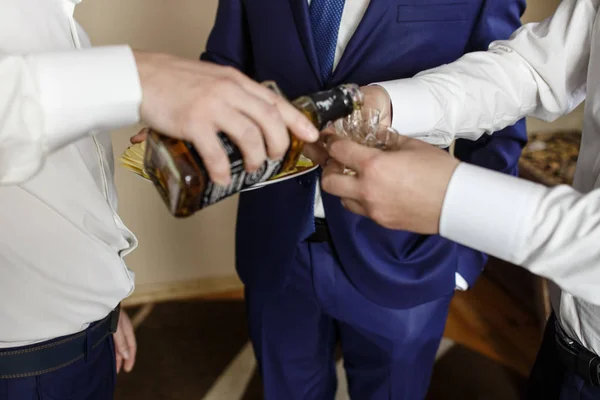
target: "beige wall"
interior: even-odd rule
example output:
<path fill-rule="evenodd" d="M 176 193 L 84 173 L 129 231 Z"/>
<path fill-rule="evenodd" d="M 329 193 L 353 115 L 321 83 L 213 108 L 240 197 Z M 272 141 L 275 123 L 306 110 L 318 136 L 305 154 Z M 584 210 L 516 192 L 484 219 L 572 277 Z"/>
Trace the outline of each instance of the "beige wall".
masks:
<path fill-rule="evenodd" d="M 169 215 L 153 186 L 121 168 L 117 168 L 116 179 L 120 202 L 119 211 L 127 225 L 138 235 L 140 247 L 126 259 L 130 268 L 136 272 L 137 294 L 158 289 L 156 283 L 171 282 L 184 282 L 191 285 L 191 290 L 206 288 L 207 282 L 195 282 L 198 278 L 234 276 L 233 230 L 235 219 L 236 199 L 228 200 L 188 219 L 176 220 Z M 194 59 L 198 57 L 202 50 L 214 19 L 218 0 L 87 0 L 77 7 L 76 17 L 87 31 L 95 45 L 127 43 L 137 49 L 163 51 Z M 139 126 L 115 132 L 113 136 L 115 155 L 119 155 L 127 147 L 129 137 L 138 130 Z M 209 289 L 232 283 L 230 279 L 210 279 L 208 283 Z"/>
<path fill-rule="evenodd" d="M 550 16 L 560 2 L 560 0 L 531 0 L 527 2 L 527 9 L 522 19 L 523 23 L 538 21 L 542 20 Z"/>
<path fill-rule="evenodd" d="M 236 199 L 228 200 L 188 219 L 178 220 L 170 217 L 152 186 L 118 167 L 116 176 L 120 199 L 120 212 L 124 220 L 137 234 L 140 240 L 140 248 L 128 258 L 129 265 L 137 273 L 138 295 L 157 289 L 157 284 L 168 282 L 189 282 L 192 290 L 199 288 L 217 289 L 237 282 L 228 278 L 234 276 L 233 229 L 235 219 Z M 214 18 L 218 0 L 87 0 L 77 8 L 77 18 L 86 29 L 95 45 L 128 43 L 135 48 L 168 52 L 196 59 L 202 50 Z M 560 0 L 531 0 L 524 19 L 528 21 L 544 18 L 551 14 Z M 139 127 L 119 131 L 114 134 L 115 155 L 121 154 L 128 142 L 128 138 Z M 533 122 L 533 129 L 538 130 L 548 129 L 547 125 Z M 196 281 L 208 277 L 224 277 L 221 279 Z M 579 124 L 577 116 L 566 125 Z"/>

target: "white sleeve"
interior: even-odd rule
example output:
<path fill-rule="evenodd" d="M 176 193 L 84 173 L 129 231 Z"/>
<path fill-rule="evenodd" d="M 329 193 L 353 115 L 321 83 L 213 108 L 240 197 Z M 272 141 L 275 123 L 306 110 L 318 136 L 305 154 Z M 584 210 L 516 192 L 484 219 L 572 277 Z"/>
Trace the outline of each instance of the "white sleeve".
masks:
<path fill-rule="evenodd" d="M 551 188 L 461 162 L 453 175 L 445 197 L 440 224 L 440 234 L 448 239 L 526 268 L 534 273 L 551 279 L 568 292 L 589 302 L 600 305 L 600 188 L 584 196 L 567 185 Z"/>
<path fill-rule="evenodd" d="M 510 39 L 492 43 L 488 51 L 468 53 L 455 62 L 417 74 L 414 78 L 377 83 L 385 88 L 391 97 L 393 109 L 393 127 L 404 135 L 411 136 L 442 147 L 449 146 L 456 137 L 475 140 L 485 133 L 490 134 L 514 123 L 527 115 L 550 121 L 568 113 L 584 100 L 593 25 L 598 11 L 600 0 L 563 0 L 552 17 L 542 22 L 525 25 L 515 32 Z"/>
<path fill-rule="evenodd" d="M 59 52 L 22 55 L 0 54 L 0 184 L 12 184 L 22 182 L 36 174 L 43 165 L 46 155 L 88 134 L 103 130 L 109 130 L 136 123 L 139 119 L 139 108 L 142 96 L 135 60 L 131 49 L 125 45 Z"/>

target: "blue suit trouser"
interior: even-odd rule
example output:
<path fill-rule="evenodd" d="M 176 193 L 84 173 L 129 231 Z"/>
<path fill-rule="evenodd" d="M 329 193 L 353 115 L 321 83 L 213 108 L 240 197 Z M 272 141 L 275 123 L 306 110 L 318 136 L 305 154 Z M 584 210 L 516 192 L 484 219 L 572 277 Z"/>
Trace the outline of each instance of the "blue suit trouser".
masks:
<path fill-rule="evenodd" d="M 276 289 L 245 287 L 250 333 L 263 381 L 266 400 L 326 400 L 334 398 L 337 387 L 334 353 L 337 342 L 341 343 L 350 396 L 358 400 L 381 400 L 386 399 L 419 400 L 425 398 L 435 357 L 445 326 L 451 295 L 447 295 L 429 303 L 408 309 L 391 309 L 375 304 L 358 292 L 346 276 L 329 243 L 301 243 L 298 248 L 284 285 Z"/>
<path fill-rule="evenodd" d="M 113 335 L 108 335 L 105 340 L 88 353 L 86 358 L 81 359 L 67 366 L 54 371 L 37 376 L 11 379 L 0 379 L 0 400 L 113 400 L 116 378 L 116 365 Z"/>

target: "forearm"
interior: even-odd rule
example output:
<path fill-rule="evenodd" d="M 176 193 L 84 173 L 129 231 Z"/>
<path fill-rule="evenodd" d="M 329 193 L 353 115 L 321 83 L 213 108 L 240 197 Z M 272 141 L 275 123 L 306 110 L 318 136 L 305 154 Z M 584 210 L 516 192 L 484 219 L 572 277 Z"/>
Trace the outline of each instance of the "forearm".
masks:
<path fill-rule="evenodd" d="M 445 237 L 461 244 L 524 267 L 534 273 L 551 279 L 570 293 L 593 303 L 600 304 L 600 292 L 597 287 L 600 280 L 600 247 L 597 242 L 600 237 L 600 189 L 583 196 L 570 187 L 562 186 L 550 189 L 537 184 L 465 164 L 461 164 L 454 173 L 447 191 L 443 206 L 440 223 L 440 234 Z"/>
<path fill-rule="evenodd" d="M 0 90 L 0 184 L 15 184 L 31 178 L 41 167 L 47 155 L 84 136 L 97 131 L 109 130 L 138 122 L 141 93 L 135 61 L 131 50 L 127 47 L 106 47 L 83 50 L 23 55 L 0 55 L 0 79 L 3 83 Z"/>
<path fill-rule="evenodd" d="M 540 23 L 527 25 L 518 30 L 511 39 L 492 43 L 488 51 L 467 54 L 456 62 L 418 74 L 416 78 L 380 83 L 390 94 L 393 107 L 393 126 L 404 134 L 422 139 L 438 146 L 447 146 L 456 138 L 476 139 L 485 133 L 491 133 L 507 127 L 529 114 L 544 120 L 552 120 L 568 112 L 578 105 L 585 97 L 586 70 L 588 65 L 591 31 L 598 6 L 598 0 L 563 0 L 553 17 Z"/>

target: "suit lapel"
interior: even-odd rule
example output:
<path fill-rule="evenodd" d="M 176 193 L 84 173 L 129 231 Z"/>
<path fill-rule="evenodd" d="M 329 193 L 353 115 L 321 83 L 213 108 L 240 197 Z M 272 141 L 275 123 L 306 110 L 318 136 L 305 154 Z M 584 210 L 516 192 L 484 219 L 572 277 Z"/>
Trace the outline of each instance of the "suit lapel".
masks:
<path fill-rule="evenodd" d="M 359 25 L 350 40 L 332 76 L 332 81 L 339 82 L 343 81 L 363 58 L 366 52 L 374 46 L 377 46 L 376 39 L 379 37 L 378 32 L 383 28 L 384 18 L 387 12 L 389 12 L 390 0 L 371 0 L 369 5 Z"/>
<path fill-rule="evenodd" d="M 320 85 L 322 86 L 323 84 L 320 74 L 319 62 L 314 44 L 307 0 L 288 0 L 292 8 L 292 13 L 294 17 L 298 33 L 307 58 Z"/>

